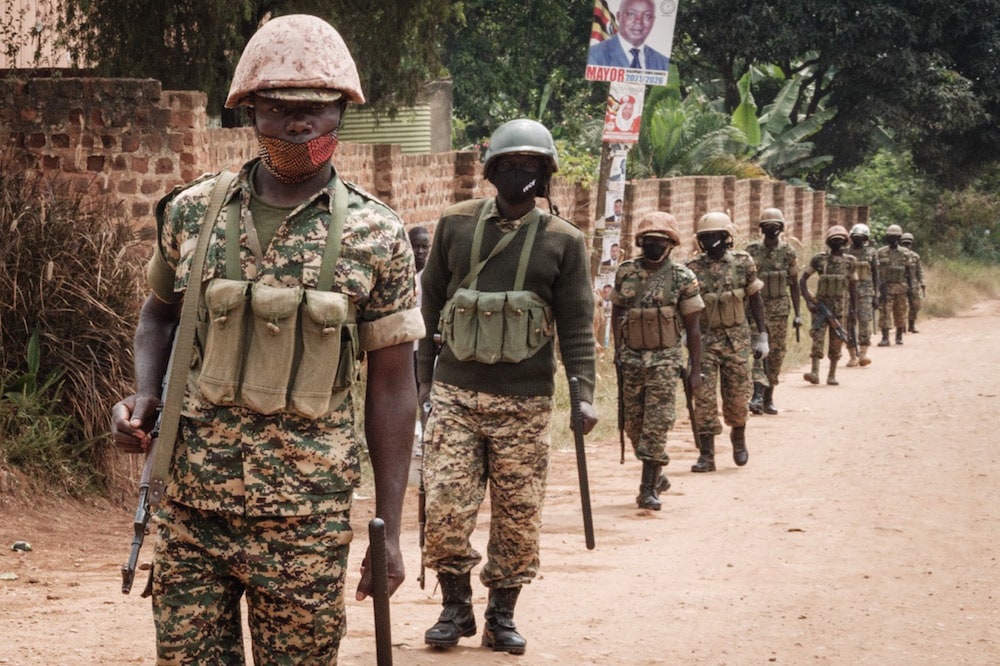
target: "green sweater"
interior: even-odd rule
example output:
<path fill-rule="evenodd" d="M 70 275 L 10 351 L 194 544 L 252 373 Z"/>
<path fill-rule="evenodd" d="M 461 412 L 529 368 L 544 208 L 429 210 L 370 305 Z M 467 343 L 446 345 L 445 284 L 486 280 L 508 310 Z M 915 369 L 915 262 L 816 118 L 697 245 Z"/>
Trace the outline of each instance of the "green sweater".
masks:
<path fill-rule="evenodd" d="M 470 390 L 500 395 L 528 397 L 553 395 L 556 364 L 554 340 L 531 357 L 518 363 L 501 362 L 493 364 L 457 360 L 447 345 L 442 348 L 435 367 L 433 336 L 438 330 L 439 315 L 446 302 L 455 292 L 474 264 L 486 257 L 504 234 L 497 224 L 500 220 L 493 198 L 462 202 L 445 210 L 434 231 L 432 247 L 421 276 L 422 312 L 428 336 L 419 344 L 417 372 L 419 382 L 438 381 Z M 595 373 L 595 348 L 592 325 L 594 304 L 585 235 L 567 220 L 535 210 L 542 216 L 531 254 L 523 288 L 532 291 L 552 307 L 555 318 L 560 355 L 568 377 L 579 378 L 581 400 L 592 403 Z M 521 232 L 501 253 L 489 260 L 478 276 L 477 288 L 481 291 L 512 291 L 526 234 Z M 472 240 L 480 210 L 483 205 L 490 206 L 479 259 L 470 263 Z"/>

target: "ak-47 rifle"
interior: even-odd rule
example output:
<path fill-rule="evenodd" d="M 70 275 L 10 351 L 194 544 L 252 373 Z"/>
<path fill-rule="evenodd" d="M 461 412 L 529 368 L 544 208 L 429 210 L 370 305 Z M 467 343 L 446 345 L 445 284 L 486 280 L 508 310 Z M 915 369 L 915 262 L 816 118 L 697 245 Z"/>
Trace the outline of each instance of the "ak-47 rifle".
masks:
<path fill-rule="evenodd" d="M 152 443 L 145 459 L 139 485 L 139 496 L 137 508 L 133 520 L 133 538 L 128 559 L 121 567 L 122 579 L 122 594 L 129 594 L 133 585 L 135 575 L 138 565 L 138 558 L 145 537 L 150 516 L 150 508 L 148 496 L 153 459 L 153 452 L 159 433 L 159 415 L 156 424 L 150 434 Z M 149 581 L 141 594 L 144 598 L 151 594 L 151 581 Z"/>
<path fill-rule="evenodd" d="M 850 344 L 848 336 L 840 322 L 833 314 L 831 310 L 823 303 L 817 300 L 815 306 L 820 318 L 815 327 L 817 331 L 824 323 L 828 324 L 833 332 L 842 342 Z"/>
<path fill-rule="evenodd" d="M 579 381 L 577 377 L 569 377 L 569 390 L 571 406 L 571 420 L 575 443 L 585 536 L 587 550 L 592 550 L 595 546 L 588 477 L 586 463 L 584 435 L 583 429 L 584 425 L 581 404 Z"/>
<path fill-rule="evenodd" d="M 625 414 L 623 386 L 623 372 L 620 357 L 616 354 L 614 361 L 617 381 L 617 420 L 620 444 L 620 464 L 624 464 L 625 460 L 625 450 L 626 446 L 625 437 Z"/>
<path fill-rule="evenodd" d="M 699 439 L 694 402 L 693 390 L 691 383 L 690 369 L 686 365 L 681 368 L 680 372 L 685 398 L 686 405 L 691 427 L 695 449 L 699 447 Z"/>
<path fill-rule="evenodd" d="M 377 666 L 392 666 L 391 624 L 390 619 L 388 577 L 384 520 L 376 517 L 369 522 L 369 548 L 370 564 L 372 568 L 372 595 L 374 614 L 376 644 Z"/>

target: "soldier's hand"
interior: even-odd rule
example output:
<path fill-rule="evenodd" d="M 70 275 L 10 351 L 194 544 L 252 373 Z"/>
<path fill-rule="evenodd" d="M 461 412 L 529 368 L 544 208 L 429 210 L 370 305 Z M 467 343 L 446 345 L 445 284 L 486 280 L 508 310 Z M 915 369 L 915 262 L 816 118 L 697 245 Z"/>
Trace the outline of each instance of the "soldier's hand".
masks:
<path fill-rule="evenodd" d="M 767 331 L 763 332 L 759 332 L 757 341 L 753 345 L 754 354 L 755 358 L 763 360 L 767 358 L 769 354 L 769 339 Z"/>
<path fill-rule="evenodd" d="M 599 419 L 596 410 L 590 402 L 582 401 L 580 403 L 580 410 L 583 423 L 583 434 L 588 434 L 596 425 Z"/>
<path fill-rule="evenodd" d="M 405 571 L 400 546 L 398 540 L 393 543 L 387 538 L 386 543 L 386 556 L 388 591 L 390 597 L 399 588 L 405 578 Z M 356 600 L 362 601 L 373 593 L 373 573 L 370 563 L 371 554 L 369 549 L 366 553 L 360 568 L 361 577 L 356 592 Z"/>
<path fill-rule="evenodd" d="M 802 325 L 802 321 L 801 317 L 802 316 L 796 315 L 793 320 L 793 326 L 796 328 L 800 328 Z"/>
<path fill-rule="evenodd" d="M 152 396 L 131 395 L 117 403 L 112 407 L 111 434 L 113 443 L 123 451 L 131 453 L 143 453 L 148 452 L 151 439 L 149 433 L 152 428 L 156 418 L 156 410 L 159 405 L 159 400 Z"/>

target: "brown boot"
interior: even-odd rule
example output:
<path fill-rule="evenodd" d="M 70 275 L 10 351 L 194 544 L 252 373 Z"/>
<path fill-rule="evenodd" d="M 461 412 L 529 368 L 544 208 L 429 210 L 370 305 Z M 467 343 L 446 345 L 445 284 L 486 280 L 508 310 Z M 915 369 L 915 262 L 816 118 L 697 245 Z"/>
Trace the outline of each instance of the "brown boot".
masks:
<path fill-rule="evenodd" d="M 867 357 L 868 345 L 862 345 L 859 349 L 859 364 L 861 367 L 865 367 L 871 364 L 871 359 Z"/>
<path fill-rule="evenodd" d="M 805 373 L 803 376 L 804 379 L 810 383 L 815 384 L 819 384 L 819 379 L 820 359 L 814 358 L 812 360 L 812 368 L 810 373 Z"/>
<path fill-rule="evenodd" d="M 840 385 L 836 378 L 836 371 L 838 360 L 835 359 L 830 361 L 829 371 L 826 383 L 829 385 Z"/>
<path fill-rule="evenodd" d="M 848 346 L 849 357 L 849 361 L 847 362 L 846 367 L 857 367 L 859 362 L 858 355 L 853 347 Z"/>

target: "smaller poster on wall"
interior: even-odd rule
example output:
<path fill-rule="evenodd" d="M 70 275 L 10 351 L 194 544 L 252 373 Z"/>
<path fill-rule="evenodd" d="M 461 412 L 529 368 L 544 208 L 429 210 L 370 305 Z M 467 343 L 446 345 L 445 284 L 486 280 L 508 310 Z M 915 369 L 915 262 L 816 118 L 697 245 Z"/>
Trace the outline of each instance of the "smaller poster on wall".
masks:
<path fill-rule="evenodd" d="M 604 142 L 610 143 L 633 144 L 638 142 L 641 123 L 641 117 L 644 100 L 645 86 L 641 85 L 621 83 L 611 83 L 607 105 L 602 138 Z"/>

